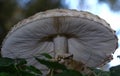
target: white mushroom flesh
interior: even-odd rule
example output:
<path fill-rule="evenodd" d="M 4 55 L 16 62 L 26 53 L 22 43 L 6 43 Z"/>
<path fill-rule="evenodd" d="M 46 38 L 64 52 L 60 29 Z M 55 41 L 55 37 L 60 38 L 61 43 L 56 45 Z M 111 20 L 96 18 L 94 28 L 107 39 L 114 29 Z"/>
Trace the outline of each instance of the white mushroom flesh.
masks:
<path fill-rule="evenodd" d="M 97 16 L 94 15 L 87 12 L 70 10 L 57 9 L 55 10 L 39 13 L 19 23 L 9 32 L 4 41 L 3 44 L 1 51 L 3 57 L 18 58 L 26 58 L 28 62 L 29 65 L 32 65 L 31 64 L 37 67 L 42 68 L 38 63 L 33 57 L 35 56 L 39 56 L 42 53 L 50 53 L 54 58 L 55 54 L 69 53 L 74 55 L 73 58 L 74 59 L 83 63 L 90 67 L 96 67 L 100 65 L 105 63 L 105 62 L 109 61 L 112 55 L 111 55 L 115 50 L 117 46 L 117 39 L 114 32 L 106 22 L 102 19 Z"/>

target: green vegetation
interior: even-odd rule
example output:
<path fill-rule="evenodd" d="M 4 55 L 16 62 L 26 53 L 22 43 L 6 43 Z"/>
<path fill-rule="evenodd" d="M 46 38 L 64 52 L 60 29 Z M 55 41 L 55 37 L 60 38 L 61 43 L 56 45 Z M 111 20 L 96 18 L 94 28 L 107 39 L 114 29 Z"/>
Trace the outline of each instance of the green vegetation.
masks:
<path fill-rule="evenodd" d="M 41 70 L 40 70 L 33 66 L 29 65 L 30 66 L 26 65 L 27 63 L 25 59 L 18 59 L 4 58 L 0 58 L 0 76 L 42 76 L 42 74 Z M 81 73 L 72 69 L 67 69 L 67 67 L 57 62 L 50 61 L 48 60 L 53 58 L 49 55 L 45 53 L 46 54 L 40 54 L 43 55 L 45 58 L 46 56 L 46 59 L 42 59 L 35 57 L 35 58 L 39 63 L 45 65 L 49 70 L 50 68 L 50 72 L 48 76 L 87 76 L 89 75 L 84 75 Z M 118 66 L 117 66 L 110 68 L 110 71 L 108 72 L 93 68 L 89 68 L 97 75 L 95 76 L 120 76 L 120 65 Z M 61 70 L 60 72 L 56 73 L 54 72 L 57 70 Z"/>

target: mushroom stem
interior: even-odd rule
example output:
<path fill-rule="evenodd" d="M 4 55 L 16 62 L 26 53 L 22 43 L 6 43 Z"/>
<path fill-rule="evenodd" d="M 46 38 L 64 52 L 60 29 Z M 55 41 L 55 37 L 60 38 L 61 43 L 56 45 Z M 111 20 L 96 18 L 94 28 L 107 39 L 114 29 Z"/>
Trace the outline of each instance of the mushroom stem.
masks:
<path fill-rule="evenodd" d="M 53 41 L 54 41 L 54 46 L 55 50 L 54 48 L 55 52 L 56 57 L 57 55 L 61 55 L 67 53 L 68 51 L 68 42 L 66 38 L 67 37 L 61 36 L 59 36 L 59 35 L 55 37 Z"/>

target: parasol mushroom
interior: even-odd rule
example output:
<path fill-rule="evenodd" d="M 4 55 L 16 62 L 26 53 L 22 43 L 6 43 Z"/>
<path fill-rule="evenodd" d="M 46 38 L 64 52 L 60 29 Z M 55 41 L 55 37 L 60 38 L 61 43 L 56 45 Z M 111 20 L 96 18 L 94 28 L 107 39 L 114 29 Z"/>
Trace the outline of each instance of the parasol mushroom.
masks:
<path fill-rule="evenodd" d="M 28 65 L 33 65 L 39 68 L 45 68 L 41 66 L 40 66 L 34 58 L 34 56 L 38 56 L 42 53 L 46 53 L 44 52 L 51 54 L 54 58 L 56 55 L 69 54 L 73 54 L 73 59 L 79 62 L 79 61 L 85 64 L 86 66 L 91 67 L 98 67 L 104 64 L 112 59 L 112 52 L 113 54 L 117 47 L 117 39 L 114 30 L 112 30 L 108 23 L 102 19 L 97 16 L 92 14 L 88 12 L 72 10 L 58 9 L 53 9 L 55 10 L 50 10 L 43 12 L 38 13 L 31 17 L 20 22 L 11 29 L 11 30 L 6 37 L 3 43 L 3 45 L 1 51 L 3 57 L 16 58 L 26 58 L 28 62 Z"/>

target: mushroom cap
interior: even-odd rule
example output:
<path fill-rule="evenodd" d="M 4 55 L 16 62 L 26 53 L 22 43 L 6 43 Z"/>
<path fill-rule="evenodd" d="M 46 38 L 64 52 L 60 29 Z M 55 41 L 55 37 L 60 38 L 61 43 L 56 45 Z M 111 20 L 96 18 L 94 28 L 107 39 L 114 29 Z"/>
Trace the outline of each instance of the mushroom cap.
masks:
<path fill-rule="evenodd" d="M 57 51 L 58 50 L 55 50 L 53 39 L 59 35 L 65 37 L 67 41 L 67 53 L 73 54 L 74 57 L 72 58 L 83 63 L 87 66 L 92 67 L 96 67 L 100 66 L 108 61 L 110 61 L 112 57 L 112 52 L 113 54 L 116 49 L 118 44 L 117 43 L 117 38 L 115 34 L 114 30 L 112 30 L 108 23 L 104 20 L 99 17 L 88 12 L 82 11 L 71 10 L 61 9 L 53 9 L 55 10 L 50 10 L 43 12 L 38 13 L 33 16 L 29 17 L 30 18 L 25 19 L 14 26 L 8 34 L 3 42 L 1 53 L 3 57 L 16 58 L 26 58 L 28 62 L 28 65 L 33 65 L 42 68 L 34 58 L 34 56 L 40 56 L 41 53 L 48 53 L 54 57 Z"/>

